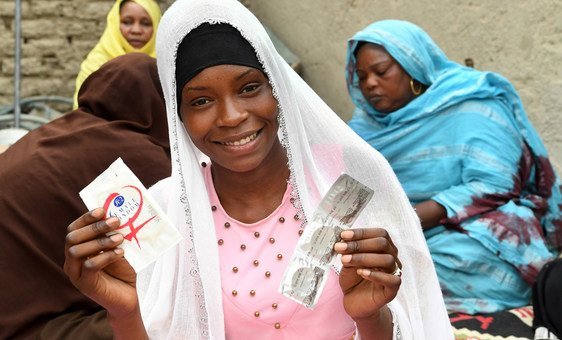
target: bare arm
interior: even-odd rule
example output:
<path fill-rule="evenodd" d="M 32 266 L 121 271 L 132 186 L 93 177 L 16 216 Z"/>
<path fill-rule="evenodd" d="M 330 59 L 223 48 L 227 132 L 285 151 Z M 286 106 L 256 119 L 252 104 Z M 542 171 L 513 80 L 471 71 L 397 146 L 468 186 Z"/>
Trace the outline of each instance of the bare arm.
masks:
<path fill-rule="evenodd" d="M 355 320 L 357 327 L 362 339 L 382 339 L 393 339 L 393 325 L 391 313 L 387 305 L 379 310 L 376 314 L 369 318 Z"/>
<path fill-rule="evenodd" d="M 447 217 L 447 213 L 444 207 L 438 203 L 432 200 L 428 200 L 417 204 L 414 207 L 419 218 L 423 229 L 429 229 L 436 226 L 440 225 L 441 220 Z"/>
<path fill-rule="evenodd" d="M 127 316 L 115 317 L 108 313 L 108 320 L 110 324 L 113 331 L 113 339 L 117 340 L 126 339 L 137 339 L 141 340 L 143 339 L 148 340 L 149 338 L 144 326 L 139 309 L 138 309 L 131 314 Z"/>

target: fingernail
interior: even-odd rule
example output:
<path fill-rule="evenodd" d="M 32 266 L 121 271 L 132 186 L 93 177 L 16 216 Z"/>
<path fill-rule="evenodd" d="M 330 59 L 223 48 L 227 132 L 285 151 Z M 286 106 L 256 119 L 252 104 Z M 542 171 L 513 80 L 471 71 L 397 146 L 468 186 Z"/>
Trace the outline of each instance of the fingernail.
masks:
<path fill-rule="evenodd" d="M 343 255 L 341 260 L 343 264 L 344 263 L 348 263 L 351 262 L 352 256 L 353 255 Z"/>
<path fill-rule="evenodd" d="M 119 226 L 120 223 L 118 218 L 114 217 L 112 217 L 108 219 L 107 218 L 106 223 L 111 227 L 115 227 Z"/>
<path fill-rule="evenodd" d="M 123 240 L 123 235 L 119 233 L 115 234 L 114 234 L 110 236 L 110 239 L 114 242 L 121 242 L 119 241 Z"/>
<path fill-rule="evenodd" d="M 120 255 L 124 254 L 124 250 L 121 248 L 118 248 L 114 249 L 114 251 L 116 254 Z"/>
<path fill-rule="evenodd" d="M 100 218 L 102 217 L 104 212 L 103 208 L 97 208 L 91 211 L 91 215 L 96 218 Z"/>
<path fill-rule="evenodd" d="M 354 235 L 354 232 L 351 230 L 345 230 L 347 231 L 343 231 L 340 235 L 343 239 L 352 239 Z"/>
<path fill-rule="evenodd" d="M 371 275 L 371 270 L 367 269 L 358 269 L 357 272 L 358 275 L 365 277 L 367 277 Z"/>
<path fill-rule="evenodd" d="M 336 251 L 345 251 L 348 247 L 347 243 L 341 242 L 337 242 L 336 244 L 335 242 L 334 249 Z"/>

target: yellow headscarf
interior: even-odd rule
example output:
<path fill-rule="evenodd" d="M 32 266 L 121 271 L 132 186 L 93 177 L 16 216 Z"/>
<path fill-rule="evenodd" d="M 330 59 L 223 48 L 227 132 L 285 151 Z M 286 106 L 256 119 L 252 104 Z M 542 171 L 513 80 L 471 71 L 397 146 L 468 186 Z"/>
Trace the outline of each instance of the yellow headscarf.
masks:
<path fill-rule="evenodd" d="M 74 96 L 74 108 L 78 107 L 77 99 L 79 90 L 82 84 L 88 76 L 108 61 L 116 57 L 127 53 L 138 52 L 146 54 L 155 57 L 155 38 L 157 29 L 161 16 L 161 11 L 155 0 L 131 0 L 144 8 L 150 16 L 153 26 L 153 34 L 150 40 L 142 48 L 137 49 L 130 45 L 120 31 L 120 5 L 125 0 L 117 0 L 107 15 L 107 20 L 106 27 L 99 41 L 82 63 L 80 71 L 77 77 Z"/>

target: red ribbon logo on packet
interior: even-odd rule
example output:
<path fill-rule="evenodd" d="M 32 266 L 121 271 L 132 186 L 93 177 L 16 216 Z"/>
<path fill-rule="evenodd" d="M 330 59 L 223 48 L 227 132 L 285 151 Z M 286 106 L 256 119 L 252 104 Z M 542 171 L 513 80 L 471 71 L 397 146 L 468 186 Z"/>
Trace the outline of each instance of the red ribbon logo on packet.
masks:
<path fill-rule="evenodd" d="M 126 222 L 120 225 L 117 230 L 129 227 L 130 231 L 128 234 L 124 234 L 124 238 L 129 241 L 135 240 L 140 249 L 141 246 L 137 236 L 139 230 L 157 216 L 153 216 L 136 227 L 134 225 L 142 210 L 143 204 L 143 196 L 141 190 L 134 186 L 129 185 L 121 188 L 127 191 L 132 191 L 133 194 L 123 195 L 119 193 L 111 193 L 107 198 L 103 206 L 106 213 L 106 218 L 113 217 L 119 218 L 122 222 L 126 220 Z M 138 195 L 138 198 L 134 197 L 135 191 Z"/>

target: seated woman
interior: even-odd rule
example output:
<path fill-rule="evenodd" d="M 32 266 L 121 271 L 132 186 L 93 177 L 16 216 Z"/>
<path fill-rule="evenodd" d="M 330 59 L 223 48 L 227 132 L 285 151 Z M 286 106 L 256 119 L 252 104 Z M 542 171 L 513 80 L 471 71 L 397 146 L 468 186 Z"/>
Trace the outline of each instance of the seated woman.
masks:
<path fill-rule="evenodd" d="M 468 313 L 491 312 L 529 304 L 530 286 L 540 269 L 562 247 L 562 227 L 560 183 L 549 160 L 545 147 L 526 115 L 520 99 L 512 85 L 500 75 L 466 68 L 450 60 L 421 28 L 404 21 L 386 20 L 371 24 L 350 39 L 348 47 L 346 73 L 348 91 L 357 108 L 348 125 L 378 151 L 385 156 L 396 173 L 420 219 L 438 275 L 448 309 Z"/>
<path fill-rule="evenodd" d="M 121 156 L 145 185 L 149 186 L 171 174 L 169 147 L 164 102 L 156 67 L 155 59 L 139 53 L 132 53 L 117 58 L 107 63 L 89 77 L 84 84 L 79 98 L 80 108 L 31 131 L 0 155 L 0 265 L 2 276 L 0 295 L 0 339 L 113 339 L 104 309 L 71 286 L 63 270 L 66 227 L 84 212 L 85 207 L 76 194 L 116 159 Z"/>
<path fill-rule="evenodd" d="M 106 27 L 98 43 L 90 52 L 81 65 L 80 71 L 76 79 L 74 98 L 74 108 L 78 107 L 78 93 L 82 84 L 89 75 L 105 63 L 110 60 L 116 57 L 127 53 L 136 52 L 143 53 L 155 58 L 155 35 L 161 16 L 161 11 L 156 1 L 152 0 L 116 0 L 107 17 Z"/>
<path fill-rule="evenodd" d="M 116 217 L 105 220 L 102 208 L 86 213 L 70 225 L 67 237 L 65 271 L 76 287 L 106 308 L 116 337 L 168 339 L 196 338 L 233 339 L 350 339 L 358 332 L 362 339 L 451 339 L 452 334 L 433 265 L 415 214 L 387 162 L 358 137 L 302 80 L 278 54 L 260 22 L 237 0 L 178 0 L 165 13 L 158 33 L 158 66 L 165 96 L 172 153 L 172 176 L 150 189 L 184 239 L 137 276 L 123 255 L 121 234 L 105 235 L 120 225 Z M 299 237 L 306 228 L 320 199 L 343 170 L 374 190 L 377 195 L 363 211 L 356 229 L 344 231 L 334 248 L 342 257 L 337 262 L 343 267 L 339 276 L 332 269 L 316 308 L 311 310 L 280 294 L 277 289 Z"/>

